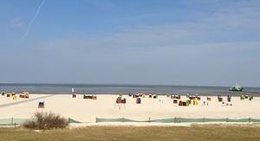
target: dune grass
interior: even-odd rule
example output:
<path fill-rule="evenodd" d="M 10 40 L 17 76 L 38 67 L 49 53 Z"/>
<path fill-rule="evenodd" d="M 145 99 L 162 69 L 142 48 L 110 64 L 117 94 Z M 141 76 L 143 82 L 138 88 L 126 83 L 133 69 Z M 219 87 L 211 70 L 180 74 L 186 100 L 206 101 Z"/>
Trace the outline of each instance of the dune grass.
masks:
<path fill-rule="evenodd" d="M 160 141 L 209 141 L 207 140 L 214 141 L 260 141 L 260 125 L 255 126 L 235 125 L 194 125 L 190 127 L 156 127 L 158 126 L 150 127 L 142 127 L 128 126 L 124 127 L 118 126 L 93 126 L 81 128 L 67 129 L 63 129 L 49 130 L 37 132 L 35 131 L 22 128 L 0 128 L 0 141 L 48 141 L 46 140 L 53 141 L 109 141 Z"/>

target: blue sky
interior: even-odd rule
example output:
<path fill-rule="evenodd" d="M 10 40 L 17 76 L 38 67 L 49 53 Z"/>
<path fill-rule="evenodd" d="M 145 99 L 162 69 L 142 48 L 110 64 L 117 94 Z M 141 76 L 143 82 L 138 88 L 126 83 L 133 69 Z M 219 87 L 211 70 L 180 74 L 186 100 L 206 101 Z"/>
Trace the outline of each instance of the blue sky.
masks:
<path fill-rule="evenodd" d="M 114 84 L 154 84 L 187 85 L 229 86 L 237 83 L 246 86 L 255 86 L 260 87 L 260 81 L 259 77 L 260 67 L 260 1 L 256 0 L 158 0 L 38 0 L 0 0 L 0 7 L 0 82 L 39 83 L 91 83 Z"/>

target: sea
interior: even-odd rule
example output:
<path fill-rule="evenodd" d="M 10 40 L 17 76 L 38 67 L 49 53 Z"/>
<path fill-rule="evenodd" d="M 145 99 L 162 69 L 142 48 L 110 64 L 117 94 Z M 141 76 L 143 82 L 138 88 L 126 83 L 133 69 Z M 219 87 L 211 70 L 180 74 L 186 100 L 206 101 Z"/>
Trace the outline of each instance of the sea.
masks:
<path fill-rule="evenodd" d="M 166 85 L 140 85 L 128 84 L 130 85 L 124 84 L 46 84 L 40 83 L 42 84 L 36 83 L 0 83 L 0 92 L 11 92 L 20 93 L 25 91 L 34 94 L 70 94 L 74 91 L 75 93 L 82 94 L 96 94 L 94 95 L 103 94 L 131 94 L 140 93 L 151 94 L 166 95 L 164 94 L 171 95 L 178 94 L 182 95 L 186 94 L 195 95 L 202 95 L 200 96 L 207 95 L 211 96 L 224 95 L 235 95 L 248 94 L 254 96 L 260 96 L 260 87 L 244 87 L 243 92 L 233 92 L 229 91 L 229 87 L 211 86 L 188 86 Z"/>

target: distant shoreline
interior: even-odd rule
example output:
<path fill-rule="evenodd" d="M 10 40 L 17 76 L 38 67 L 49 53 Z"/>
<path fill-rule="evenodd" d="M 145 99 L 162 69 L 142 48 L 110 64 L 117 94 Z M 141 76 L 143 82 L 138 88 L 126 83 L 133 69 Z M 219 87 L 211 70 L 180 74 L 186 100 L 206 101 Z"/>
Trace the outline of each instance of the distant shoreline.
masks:
<path fill-rule="evenodd" d="M 74 87 L 75 93 L 90 94 L 118 94 L 123 93 L 125 94 L 132 93 L 130 94 L 139 93 L 164 95 L 168 95 L 177 94 L 184 95 L 188 94 L 195 95 L 195 94 L 203 96 L 209 95 L 212 96 L 223 95 L 227 95 L 238 96 L 244 94 L 255 96 L 260 96 L 260 88 L 250 87 L 244 87 L 244 91 L 240 92 L 235 92 L 229 91 L 229 87 L 207 86 L 186 86 L 164 85 L 149 85 L 139 84 L 141 85 L 133 84 L 128 84 L 130 85 L 124 84 L 65 84 L 57 83 L 53 84 L 49 83 L 0 83 L 0 92 L 14 92 L 19 93 L 24 91 L 28 91 L 30 93 L 54 94 L 71 94 Z"/>
<path fill-rule="evenodd" d="M 208 85 L 210 86 L 204 85 L 182 85 L 166 84 L 130 84 L 132 83 L 127 84 L 123 84 L 109 83 L 34 83 L 30 82 L 28 83 L 12 82 L 0 82 L 0 85 L 49 85 L 66 86 L 87 86 L 85 85 L 94 86 L 122 86 L 122 87 L 126 86 L 141 87 L 148 86 L 152 86 L 169 87 L 173 86 L 182 87 L 223 87 L 227 88 L 230 86 L 214 86 Z M 257 87 L 249 87 L 252 88 L 259 88 Z"/>

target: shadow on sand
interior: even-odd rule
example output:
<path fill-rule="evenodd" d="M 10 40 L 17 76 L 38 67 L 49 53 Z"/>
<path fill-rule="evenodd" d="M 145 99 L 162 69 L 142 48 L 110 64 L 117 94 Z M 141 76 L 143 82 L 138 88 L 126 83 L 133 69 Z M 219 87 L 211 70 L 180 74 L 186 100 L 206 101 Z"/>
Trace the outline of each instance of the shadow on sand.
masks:
<path fill-rule="evenodd" d="M 55 95 L 45 95 L 47 96 L 43 96 L 35 98 L 29 99 L 27 100 L 14 102 L 0 105 L 0 108 L 4 107 L 11 106 L 15 105 L 29 102 L 37 100 L 46 98 L 54 96 Z"/>

